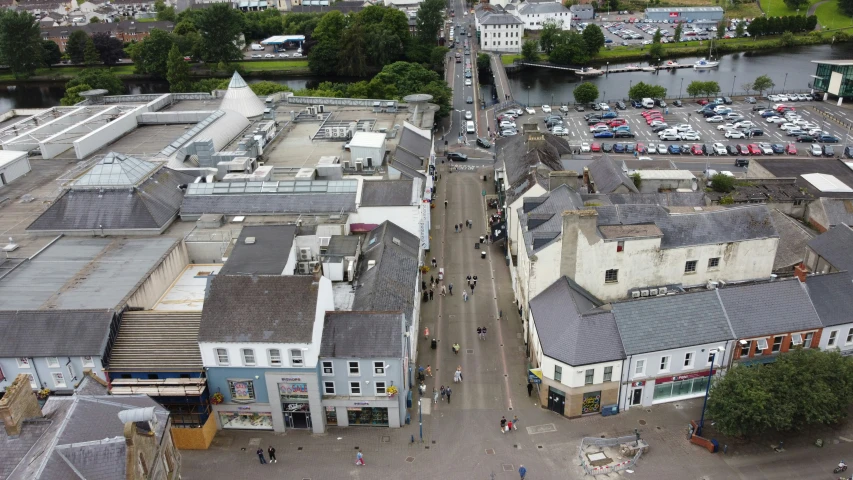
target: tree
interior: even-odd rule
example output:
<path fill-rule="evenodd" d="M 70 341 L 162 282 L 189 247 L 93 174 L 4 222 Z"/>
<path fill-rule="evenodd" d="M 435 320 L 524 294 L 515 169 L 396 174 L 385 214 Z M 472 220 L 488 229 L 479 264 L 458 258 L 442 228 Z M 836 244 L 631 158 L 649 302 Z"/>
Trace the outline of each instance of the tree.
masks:
<path fill-rule="evenodd" d="M 742 83 L 740 86 L 744 92 L 748 95 L 753 88 L 752 89 L 752 84 L 748 82 L 744 82 L 746 83 Z"/>
<path fill-rule="evenodd" d="M 487 54 L 480 53 L 477 57 L 477 67 L 479 71 L 483 72 L 487 72 L 491 70 L 491 57 Z M 522 48 L 523 51 L 523 45 Z"/>
<path fill-rule="evenodd" d="M 582 32 L 582 36 L 587 48 L 586 47 L 587 54 L 591 57 L 595 56 L 605 44 L 605 37 L 601 29 L 598 25 L 590 23 Z"/>
<path fill-rule="evenodd" d="M 761 75 L 755 79 L 752 85 L 752 89 L 758 91 L 759 95 L 763 95 L 764 91 L 772 89 L 776 84 L 771 80 L 769 76 L 765 75 Z"/>
<path fill-rule="evenodd" d="M 72 106 L 86 99 L 78 94 L 81 92 L 86 91 L 91 89 L 90 85 L 84 84 L 80 84 L 66 89 L 65 94 L 60 100 L 60 104 L 64 106 Z"/>
<path fill-rule="evenodd" d="M 340 48 L 338 58 L 340 73 L 349 76 L 366 76 L 366 46 L 362 27 L 359 24 L 346 29 L 341 37 Z"/>
<path fill-rule="evenodd" d="M 655 32 L 652 39 L 652 43 L 655 44 L 659 44 L 661 43 L 662 35 L 660 28 L 658 28 Z"/>
<path fill-rule="evenodd" d="M 242 13 L 234 8 L 228 3 L 216 3 L 204 9 L 195 22 L 201 36 L 200 55 L 203 60 L 208 63 L 218 63 L 223 62 L 227 64 L 232 61 L 242 59 L 242 46 L 239 39 L 243 29 L 244 23 Z"/>
<path fill-rule="evenodd" d="M 89 22 L 92 23 L 100 23 L 100 18 L 96 16 L 94 16 L 90 18 Z"/>
<path fill-rule="evenodd" d="M 726 34 L 726 22 L 722 21 L 718 23 L 717 28 L 717 37 L 718 39 L 722 39 Z"/>
<path fill-rule="evenodd" d="M 633 99 L 652 98 L 666 98 L 666 88 L 660 86 L 647 84 L 643 82 L 639 82 L 631 86 L 628 93 L 629 98 Z"/>
<path fill-rule="evenodd" d="M 809 0 L 784 0 L 785 5 L 792 10 L 796 10 L 801 8 L 805 8 L 810 4 Z"/>
<path fill-rule="evenodd" d="M 92 37 L 93 44 L 99 55 L 101 60 L 106 65 L 115 65 L 125 55 L 122 42 L 116 38 L 110 36 L 109 33 L 101 32 L 99 33 L 95 33 Z"/>
<path fill-rule="evenodd" d="M 435 45 L 438 40 L 438 35 L 441 30 L 444 21 L 442 12 L 446 3 L 442 0 L 425 0 L 420 6 L 416 15 L 416 22 L 417 34 L 420 41 L 428 45 Z"/>
<path fill-rule="evenodd" d="M 538 50 L 539 46 L 535 40 L 526 40 L 522 45 L 521 51 L 523 60 L 529 62 L 537 62 L 539 59 L 539 55 Z"/>
<path fill-rule="evenodd" d="M 373 5 L 364 9 L 357 14 L 355 23 L 363 29 L 367 54 L 367 66 L 376 69 L 380 69 L 386 65 L 402 59 L 411 37 L 408 27 L 408 19 L 404 13 L 396 9 L 388 7 Z M 433 48 L 430 52 L 432 62 L 435 52 Z M 438 67 L 443 69 L 443 60 Z"/>
<path fill-rule="evenodd" d="M 705 95 L 710 96 L 714 96 L 720 93 L 721 89 L 717 81 L 708 81 L 703 83 L 703 87 Z"/>
<path fill-rule="evenodd" d="M 174 6 L 167 6 L 163 0 L 157 0 L 154 5 L 154 9 L 156 13 L 156 19 L 159 21 L 168 21 L 175 22 L 177 18 L 176 11 Z"/>
<path fill-rule="evenodd" d="M 839 7 L 841 11 L 845 14 L 849 16 L 853 16 L 853 0 L 840 0 L 839 3 Z"/>
<path fill-rule="evenodd" d="M 694 98 L 703 94 L 705 90 L 704 91 L 704 86 L 702 81 L 691 81 L 688 85 L 686 92 L 689 95 Z"/>
<path fill-rule="evenodd" d="M 167 61 L 169 53 L 173 44 L 173 40 L 167 32 L 157 29 L 150 30 L 149 36 L 142 41 L 131 45 L 128 49 L 130 56 L 134 63 L 136 72 L 142 74 L 150 74 L 161 78 L 165 78 L 167 73 Z"/>
<path fill-rule="evenodd" d="M 796 39 L 793 33 L 789 31 L 785 31 L 781 36 L 779 40 L 779 45 L 785 47 L 796 46 Z"/>
<path fill-rule="evenodd" d="M 664 49 L 662 43 L 654 43 L 650 46 L 648 56 L 649 54 L 650 62 L 651 64 L 658 65 L 664 56 Z"/>
<path fill-rule="evenodd" d="M 91 37 L 87 37 L 87 41 L 84 48 L 84 56 L 83 63 L 87 66 L 92 66 L 101 63 L 101 59 L 99 54 L 97 50 Z"/>
<path fill-rule="evenodd" d="M 721 173 L 717 173 L 711 177 L 711 188 L 716 192 L 723 193 L 727 193 L 731 192 L 734 188 L 734 178 L 727 175 Z"/>
<path fill-rule="evenodd" d="M 740 366 L 731 369 L 711 387 L 708 403 L 708 414 L 714 419 L 716 428 L 723 434 L 740 437 L 761 435 L 772 432 L 798 431 L 813 425 L 834 425 L 845 417 L 853 395 L 853 359 L 843 357 L 838 351 L 824 351 L 813 349 L 797 348 L 789 352 L 780 354 L 772 364 L 746 367 Z"/>
<path fill-rule="evenodd" d="M 735 31 L 735 36 L 739 38 L 744 36 L 745 29 L 745 25 L 743 21 L 739 21 L 736 26 Z"/>
<path fill-rule="evenodd" d="M 26 78 L 32 75 L 42 63 L 43 48 L 41 40 L 41 35 L 38 23 L 32 15 L 26 12 L 19 12 L 5 9 L 0 12 L 0 64 L 6 65 L 16 78 Z"/>
<path fill-rule="evenodd" d="M 816 15 L 812 15 L 806 18 L 805 30 L 811 31 L 815 29 L 817 25 L 818 21 L 818 19 Z"/>
<path fill-rule="evenodd" d="M 550 61 L 557 64 L 581 64 L 585 63 L 589 60 L 589 56 L 587 52 L 587 45 L 582 35 L 576 32 L 566 31 L 560 31 L 556 40 L 556 44 L 549 57 Z"/>
<path fill-rule="evenodd" d="M 451 49 L 441 46 L 437 46 L 432 49 L 430 56 L 430 65 L 433 70 L 439 73 L 443 73 L 447 56 Z M 478 68 L 480 65 L 480 57 L 485 56 L 481 53 L 478 57 Z M 487 59 L 488 62 L 488 55 L 485 55 Z"/>
<path fill-rule="evenodd" d="M 583 82 L 573 89 L 573 95 L 576 103 L 581 104 L 586 104 L 591 103 L 597 99 L 600 94 L 596 85 L 590 82 Z"/>
<path fill-rule="evenodd" d="M 676 43 L 680 42 L 681 40 L 682 35 L 683 31 L 683 25 L 682 23 L 678 23 L 673 33 L 673 41 Z"/>
<path fill-rule="evenodd" d="M 169 52 L 167 63 L 167 71 L 166 78 L 170 86 L 170 92 L 174 93 L 189 92 L 192 84 L 189 80 L 189 66 L 183 57 L 177 45 L 173 44 Z"/>
<path fill-rule="evenodd" d="M 767 25 L 766 19 L 763 17 L 757 17 L 751 22 L 747 28 L 747 32 L 754 38 L 765 34 Z"/>
<path fill-rule="evenodd" d="M 642 183 L 642 177 L 640 173 L 638 172 L 633 172 L 630 177 L 635 187 L 639 190 L 641 189 Z"/>
<path fill-rule="evenodd" d="M 86 45 L 90 40 L 89 35 L 83 30 L 74 30 L 69 36 L 66 46 L 65 51 L 68 55 L 72 63 L 78 64 L 83 63 Z"/>
<path fill-rule="evenodd" d="M 540 33 L 539 42 L 542 50 L 547 54 L 551 53 L 557 42 L 558 37 L 561 32 L 559 25 L 554 20 L 548 20 L 543 23 L 543 27 Z"/>
<path fill-rule="evenodd" d="M 347 19 L 340 11 L 334 10 L 324 15 L 319 21 L 311 37 L 318 42 L 329 41 L 339 42 L 342 32 L 347 28 Z"/>
<path fill-rule="evenodd" d="M 66 89 L 65 96 L 60 100 L 61 104 L 67 106 L 76 104 L 84 100 L 78 93 L 92 89 L 106 89 L 110 95 L 116 95 L 124 93 L 124 83 L 110 69 L 98 68 L 88 68 L 66 83 L 65 87 Z"/>
<path fill-rule="evenodd" d="M 313 74 L 326 76 L 335 75 L 337 70 L 338 50 L 338 43 L 335 41 L 325 40 L 314 46 L 308 56 L 309 68 Z"/>
<path fill-rule="evenodd" d="M 50 40 L 42 40 L 41 44 L 42 48 L 42 61 L 47 67 L 51 67 L 52 65 L 57 64 L 61 61 L 62 55 L 58 45 L 54 42 Z"/>

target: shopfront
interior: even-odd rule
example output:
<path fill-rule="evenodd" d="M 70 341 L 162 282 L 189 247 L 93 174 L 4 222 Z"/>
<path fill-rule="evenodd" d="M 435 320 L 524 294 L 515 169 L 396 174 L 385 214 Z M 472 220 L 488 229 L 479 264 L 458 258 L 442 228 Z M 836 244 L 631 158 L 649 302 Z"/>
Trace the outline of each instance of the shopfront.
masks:
<path fill-rule="evenodd" d="M 342 397 L 326 397 L 322 400 L 327 425 L 387 427 L 397 428 L 401 426 L 402 418 L 406 409 L 401 409 L 399 394 L 393 397 L 361 399 Z"/>
<path fill-rule="evenodd" d="M 581 415 L 596 413 L 601 412 L 601 391 L 596 391 L 594 392 L 588 392 L 583 394 L 582 407 Z"/>
<path fill-rule="evenodd" d="M 221 410 L 217 412 L 218 418 L 222 429 L 232 429 L 273 430 L 272 413 L 269 411 L 254 411 L 253 406 L 223 406 L 228 410 Z"/>
<path fill-rule="evenodd" d="M 347 407 L 348 425 L 353 426 L 389 426 L 388 415 L 388 408 L 380 407 L 358 406 L 354 407 Z"/>
<path fill-rule="evenodd" d="M 307 383 L 302 382 L 300 378 L 289 378 L 285 377 L 278 385 L 278 387 L 284 420 L 285 428 L 302 429 L 312 429 L 311 411 L 308 395 L 309 390 Z"/>
<path fill-rule="evenodd" d="M 709 376 L 707 372 L 697 372 L 688 374 L 659 378 L 655 380 L 652 404 L 662 403 L 691 398 L 700 397 L 705 394 Z"/>

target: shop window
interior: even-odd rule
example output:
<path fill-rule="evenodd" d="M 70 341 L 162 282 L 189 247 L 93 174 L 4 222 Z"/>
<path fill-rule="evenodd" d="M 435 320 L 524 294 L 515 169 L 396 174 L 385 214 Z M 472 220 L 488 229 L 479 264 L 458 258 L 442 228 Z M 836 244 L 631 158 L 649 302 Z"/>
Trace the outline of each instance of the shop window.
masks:
<path fill-rule="evenodd" d="M 554 376 L 554 380 L 558 382 L 561 382 L 562 372 L 562 368 L 559 366 L 555 366 Z"/>
<path fill-rule="evenodd" d="M 243 364 L 247 366 L 254 366 L 256 363 L 255 359 L 255 355 L 253 349 L 242 349 Z"/>
<path fill-rule="evenodd" d="M 283 362 L 282 363 L 281 351 L 278 349 L 269 349 L 268 351 L 269 363 L 271 366 L 278 367 L 282 366 Z"/>
<path fill-rule="evenodd" d="M 255 394 L 252 380 L 229 380 L 228 382 L 231 399 L 235 402 L 251 402 L 255 400 Z"/>
<path fill-rule="evenodd" d="M 646 361 L 643 359 L 639 360 L 637 360 L 635 366 L 635 376 L 644 376 L 645 374 L 645 367 Z"/>
<path fill-rule="evenodd" d="M 333 361 L 323 361 L 322 364 L 322 375 L 325 376 L 330 376 L 334 375 Z"/>
<path fill-rule="evenodd" d="M 609 366 L 604 368 L 604 372 L 603 381 L 606 382 L 612 381 L 612 377 L 613 367 Z"/>
<path fill-rule="evenodd" d="M 48 368 L 59 368 L 59 361 L 57 357 L 47 357 L 47 360 L 46 358 Z"/>
<path fill-rule="evenodd" d="M 669 356 L 662 356 L 660 362 L 660 370 L 661 372 L 665 372 L 669 370 L 670 363 L 671 357 Z"/>
<path fill-rule="evenodd" d="M 740 351 L 741 356 L 748 356 L 750 351 L 751 343 L 750 341 L 741 341 L 741 353 Z"/>
<path fill-rule="evenodd" d="M 715 258 L 710 258 L 708 261 L 708 269 L 710 270 L 719 268 L 720 261 L 720 257 L 713 257 Z"/>
<path fill-rule="evenodd" d="M 375 382 L 375 385 L 376 395 L 386 395 L 386 382 L 382 381 L 384 382 Z"/>
<path fill-rule="evenodd" d="M 83 367 L 94 367 L 94 362 L 92 357 L 90 356 L 83 356 L 82 359 Z"/>
<path fill-rule="evenodd" d="M 21 358 L 17 358 L 17 363 L 19 368 L 30 368 L 30 364 L 29 359 L 24 357 L 19 357 Z"/>
<path fill-rule="evenodd" d="M 267 430 L 272 430 L 272 416 L 270 412 L 250 412 L 224 411 L 219 413 L 220 422 L 223 429 L 244 429 Z"/>
<path fill-rule="evenodd" d="M 691 368 L 693 367 L 694 359 L 694 352 L 687 352 L 685 355 L 684 362 L 683 364 L 684 368 Z"/>
<path fill-rule="evenodd" d="M 229 365 L 229 359 L 227 350 L 223 348 L 216 348 L 215 351 L 217 359 L 217 364 L 221 366 L 225 366 Z"/>
<path fill-rule="evenodd" d="M 776 336 L 773 343 L 772 350 L 773 354 L 774 353 L 780 352 L 784 336 Z"/>
<path fill-rule="evenodd" d="M 64 388 L 66 387 L 66 383 L 64 379 L 63 374 L 58 372 L 54 372 L 56 373 L 52 373 L 52 377 L 54 384 L 55 388 Z"/>
<path fill-rule="evenodd" d="M 617 283 L 618 281 L 618 269 L 611 269 L 606 271 L 605 276 L 605 283 Z"/>
<path fill-rule="evenodd" d="M 695 260 L 691 260 L 686 262 L 685 267 L 685 273 L 696 273 L 697 263 L 699 263 Z"/>
<path fill-rule="evenodd" d="M 385 365 L 383 361 L 375 361 L 374 364 L 374 375 L 377 376 L 385 376 Z"/>
<path fill-rule="evenodd" d="M 601 408 L 601 391 L 597 392 L 590 392 L 583 394 L 582 407 L 582 414 L 586 414 L 599 412 Z"/>
<path fill-rule="evenodd" d="M 351 361 L 349 362 L 348 363 L 348 372 L 349 376 L 359 376 L 360 374 L 360 369 L 359 362 L 357 361 Z"/>
<path fill-rule="evenodd" d="M 351 382 L 349 383 L 350 393 L 352 395 L 361 395 L 361 389 L 360 382 L 355 381 L 357 382 Z"/>
<path fill-rule="evenodd" d="M 388 426 L 388 408 L 374 407 L 375 408 L 365 407 L 347 407 L 348 424 L 351 426 L 359 425 L 366 426 Z"/>
<path fill-rule="evenodd" d="M 290 352 L 291 367 L 304 367 L 303 354 L 302 350 L 298 349 L 291 349 Z"/>
<path fill-rule="evenodd" d="M 335 395 L 335 382 L 333 381 L 325 381 L 324 384 L 324 394 L 329 395 Z"/>
<path fill-rule="evenodd" d="M 827 345 L 829 346 L 833 346 L 836 344 L 838 331 L 834 330 L 830 332 L 828 341 Z"/>

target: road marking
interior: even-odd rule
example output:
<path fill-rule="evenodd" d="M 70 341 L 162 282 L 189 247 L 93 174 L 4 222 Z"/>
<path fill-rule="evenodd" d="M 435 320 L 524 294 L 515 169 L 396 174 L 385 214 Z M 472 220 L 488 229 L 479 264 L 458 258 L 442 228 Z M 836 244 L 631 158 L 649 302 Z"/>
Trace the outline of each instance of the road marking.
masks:
<path fill-rule="evenodd" d="M 552 423 L 546 424 L 526 427 L 527 432 L 531 435 L 544 433 L 555 432 L 557 431 L 556 426 Z"/>

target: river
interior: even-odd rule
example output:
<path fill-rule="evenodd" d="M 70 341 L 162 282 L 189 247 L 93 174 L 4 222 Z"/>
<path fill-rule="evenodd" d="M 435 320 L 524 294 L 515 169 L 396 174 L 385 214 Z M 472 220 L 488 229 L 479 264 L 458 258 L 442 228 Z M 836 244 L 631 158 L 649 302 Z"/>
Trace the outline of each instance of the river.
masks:
<path fill-rule="evenodd" d="M 719 58 L 720 64 L 718 68 L 699 72 L 691 68 L 662 71 L 658 74 L 646 72 L 617 73 L 591 79 L 598 87 L 602 99 L 614 100 L 625 98 L 631 85 L 641 81 L 666 87 L 669 98 L 678 98 L 680 90 L 694 80 L 719 82 L 723 96 L 744 91 L 741 84 L 752 81 L 760 75 L 769 75 L 776 85 L 775 90 L 808 90 L 817 66 L 811 60 L 850 59 L 853 55 L 853 43 L 844 43 L 835 46 L 827 45 L 800 47 L 785 50 L 727 54 Z M 573 74 L 562 71 L 530 67 L 509 76 L 510 89 L 517 101 L 534 105 L 570 103 L 574 102 L 572 91 L 581 80 Z M 610 64 L 610 69 L 633 64 L 645 66 L 646 62 L 632 62 L 623 64 Z M 678 63 L 693 63 L 698 58 L 677 58 Z M 601 69 L 606 70 L 606 66 L 602 64 Z M 680 94 L 687 97 L 686 91 Z"/>

